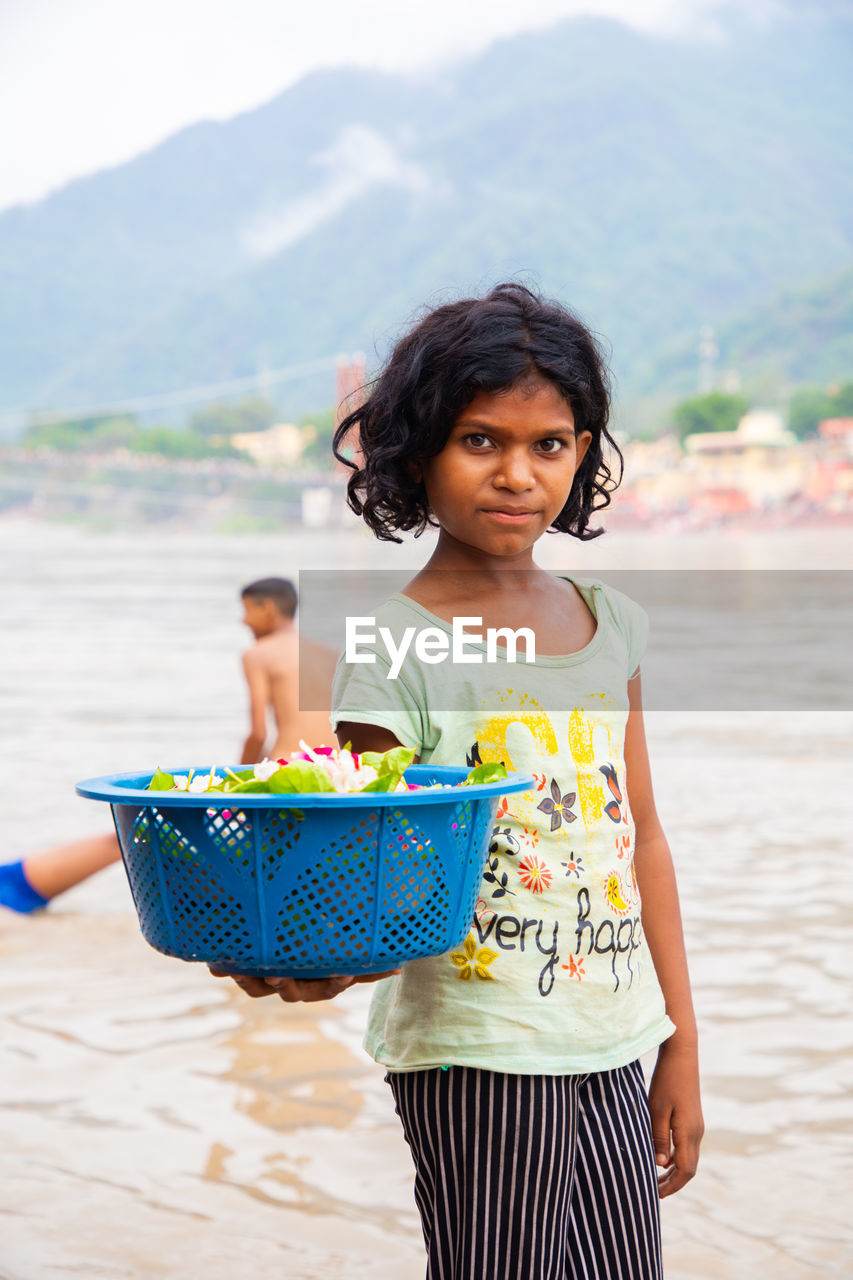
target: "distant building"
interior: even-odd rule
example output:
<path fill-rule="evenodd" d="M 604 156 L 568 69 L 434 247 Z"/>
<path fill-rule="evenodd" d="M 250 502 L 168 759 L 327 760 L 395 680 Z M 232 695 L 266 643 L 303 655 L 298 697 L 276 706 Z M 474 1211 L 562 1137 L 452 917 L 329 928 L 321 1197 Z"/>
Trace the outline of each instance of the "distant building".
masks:
<path fill-rule="evenodd" d="M 760 409 L 751 409 L 740 419 L 735 434 L 752 444 L 766 444 L 770 446 L 788 445 L 796 443 L 796 437 L 785 428 L 782 416 L 774 410 Z"/>
<path fill-rule="evenodd" d="M 820 421 L 817 431 L 820 454 L 816 459 L 805 490 L 806 498 L 832 512 L 841 512 L 853 509 L 853 418 L 831 418 Z"/>
<path fill-rule="evenodd" d="M 625 480 L 613 497 L 613 517 L 616 524 L 648 524 L 673 520 L 686 529 L 773 513 L 773 519 L 812 519 L 818 516 L 853 518 L 853 417 L 827 419 L 820 423 L 816 438 L 800 440 L 787 430 L 779 414 L 769 410 L 753 410 L 742 418 L 735 431 L 692 434 L 685 439 L 683 449 L 672 434 L 651 441 L 627 440 L 622 447 L 625 460 Z"/>
<path fill-rule="evenodd" d="M 823 438 L 831 439 L 838 438 L 848 438 L 853 436 L 853 418 L 840 417 L 824 419 L 818 424 L 818 435 Z"/>
<path fill-rule="evenodd" d="M 839 418 L 828 418 L 819 422 L 817 430 L 819 439 L 826 444 L 830 456 L 837 459 L 842 458 L 853 459 L 853 418 Z"/>
<path fill-rule="evenodd" d="M 686 466 L 696 490 L 717 492 L 723 506 L 731 508 L 735 491 L 745 496 L 749 504 L 757 507 L 782 503 L 802 490 L 807 473 L 808 461 L 795 436 L 785 429 L 781 416 L 772 410 L 751 410 L 740 421 L 735 431 L 690 434 L 685 438 Z"/>
<path fill-rule="evenodd" d="M 623 447 L 625 462 L 625 484 L 614 494 L 614 502 L 622 514 L 643 518 L 688 507 L 691 493 L 691 482 L 684 470 L 682 451 L 674 435 L 667 435 L 653 441 L 628 440 Z"/>
<path fill-rule="evenodd" d="M 811 471 L 803 490 L 803 496 L 807 501 L 822 506 L 831 511 L 849 509 L 853 504 L 853 459 L 818 459 Z"/>
<path fill-rule="evenodd" d="M 769 410 L 752 410 L 743 416 L 734 431 L 693 433 L 685 437 L 685 449 L 688 454 L 729 453 L 741 454 L 758 445 L 773 449 L 796 444 L 796 437 L 785 428 L 780 414 Z"/>
<path fill-rule="evenodd" d="M 294 424 L 283 423 L 274 425 L 263 431 L 234 434 L 230 439 L 232 446 L 249 455 L 259 465 L 275 465 L 294 466 L 299 462 L 304 448 L 314 439 L 314 427 L 300 427 Z"/>

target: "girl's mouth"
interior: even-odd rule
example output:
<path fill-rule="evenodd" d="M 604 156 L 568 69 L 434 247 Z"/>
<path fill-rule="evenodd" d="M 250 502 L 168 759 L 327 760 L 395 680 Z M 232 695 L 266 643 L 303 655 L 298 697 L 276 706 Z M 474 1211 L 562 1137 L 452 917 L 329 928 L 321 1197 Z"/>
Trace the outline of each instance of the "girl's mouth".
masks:
<path fill-rule="evenodd" d="M 483 514 L 499 523 L 512 525 L 525 523 L 533 519 L 537 513 L 533 510 L 506 508 L 504 509 L 483 509 Z"/>

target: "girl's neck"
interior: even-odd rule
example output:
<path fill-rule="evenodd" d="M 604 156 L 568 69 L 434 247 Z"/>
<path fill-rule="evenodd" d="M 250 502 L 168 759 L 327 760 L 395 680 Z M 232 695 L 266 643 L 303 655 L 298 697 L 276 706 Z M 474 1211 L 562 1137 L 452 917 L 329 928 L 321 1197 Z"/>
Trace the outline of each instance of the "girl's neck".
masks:
<path fill-rule="evenodd" d="M 521 598 L 532 599 L 548 587 L 552 576 L 533 561 L 532 546 L 519 555 L 507 556 L 493 556 L 461 543 L 442 531 L 433 554 L 427 563 L 408 584 L 404 592 L 426 607 L 440 614 L 448 608 L 453 613 L 463 608 L 462 600 L 475 612 L 484 607 L 484 602 L 517 601 Z"/>
<path fill-rule="evenodd" d="M 520 577 L 532 574 L 540 574 L 544 571 L 533 561 L 533 544 L 516 555 L 495 556 L 460 542 L 442 530 L 433 553 L 422 571 L 463 572 L 474 572 L 486 578 L 512 573 Z"/>

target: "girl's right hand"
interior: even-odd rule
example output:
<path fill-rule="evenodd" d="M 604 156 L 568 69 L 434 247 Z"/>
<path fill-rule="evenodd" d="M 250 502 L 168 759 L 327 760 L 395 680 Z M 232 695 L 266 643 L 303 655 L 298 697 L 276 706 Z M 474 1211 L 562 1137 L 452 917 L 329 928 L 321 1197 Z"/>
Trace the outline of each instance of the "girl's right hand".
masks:
<path fill-rule="evenodd" d="M 207 966 L 214 977 L 229 977 L 248 995 L 253 998 L 275 995 L 287 1003 L 310 1002 L 333 999 L 348 987 L 358 983 L 371 983 L 399 973 L 399 969 L 378 973 L 350 976 L 333 976 L 328 978 L 311 980 L 282 977 L 265 979 L 246 975 L 227 973 L 212 966 Z"/>

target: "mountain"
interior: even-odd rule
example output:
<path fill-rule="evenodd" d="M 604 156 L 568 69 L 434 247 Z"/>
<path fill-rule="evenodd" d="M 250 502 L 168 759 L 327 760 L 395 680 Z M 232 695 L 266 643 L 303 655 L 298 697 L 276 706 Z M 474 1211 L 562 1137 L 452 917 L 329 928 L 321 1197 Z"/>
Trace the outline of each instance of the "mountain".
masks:
<path fill-rule="evenodd" d="M 614 22 L 583 18 L 497 42 L 486 52 L 426 76 L 392 76 L 347 68 L 312 74 L 268 104 L 227 123 L 195 125 L 126 165 L 74 183 L 41 203 L 0 214 L 0 409 L 92 403 L 210 383 L 356 349 L 379 357 L 418 306 L 518 275 L 573 304 L 610 342 L 621 397 L 681 391 L 700 328 L 756 316 L 785 290 L 808 288 L 853 266 L 853 168 L 850 164 L 852 18 L 845 7 L 803 6 L 762 25 L 734 16 L 716 37 L 675 38 L 642 34 Z M 332 398 L 328 374 L 285 385 L 278 394 L 290 413 L 316 407 Z M 831 359 L 846 362 L 850 344 L 841 339 Z M 818 377 L 801 359 L 797 374 Z"/>
<path fill-rule="evenodd" d="M 719 353 L 717 363 L 722 375 L 734 371 L 748 390 L 777 396 L 798 384 L 830 385 L 833 381 L 853 381 L 853 266 L 811 285 L 786 289 L 720 327 L 713 336 Z M 646 389 L 667 386 L 677 393 L 695 392 L 697 365 L 696 339 L 674 343 L 673 348 L 661 354 Z"/>

